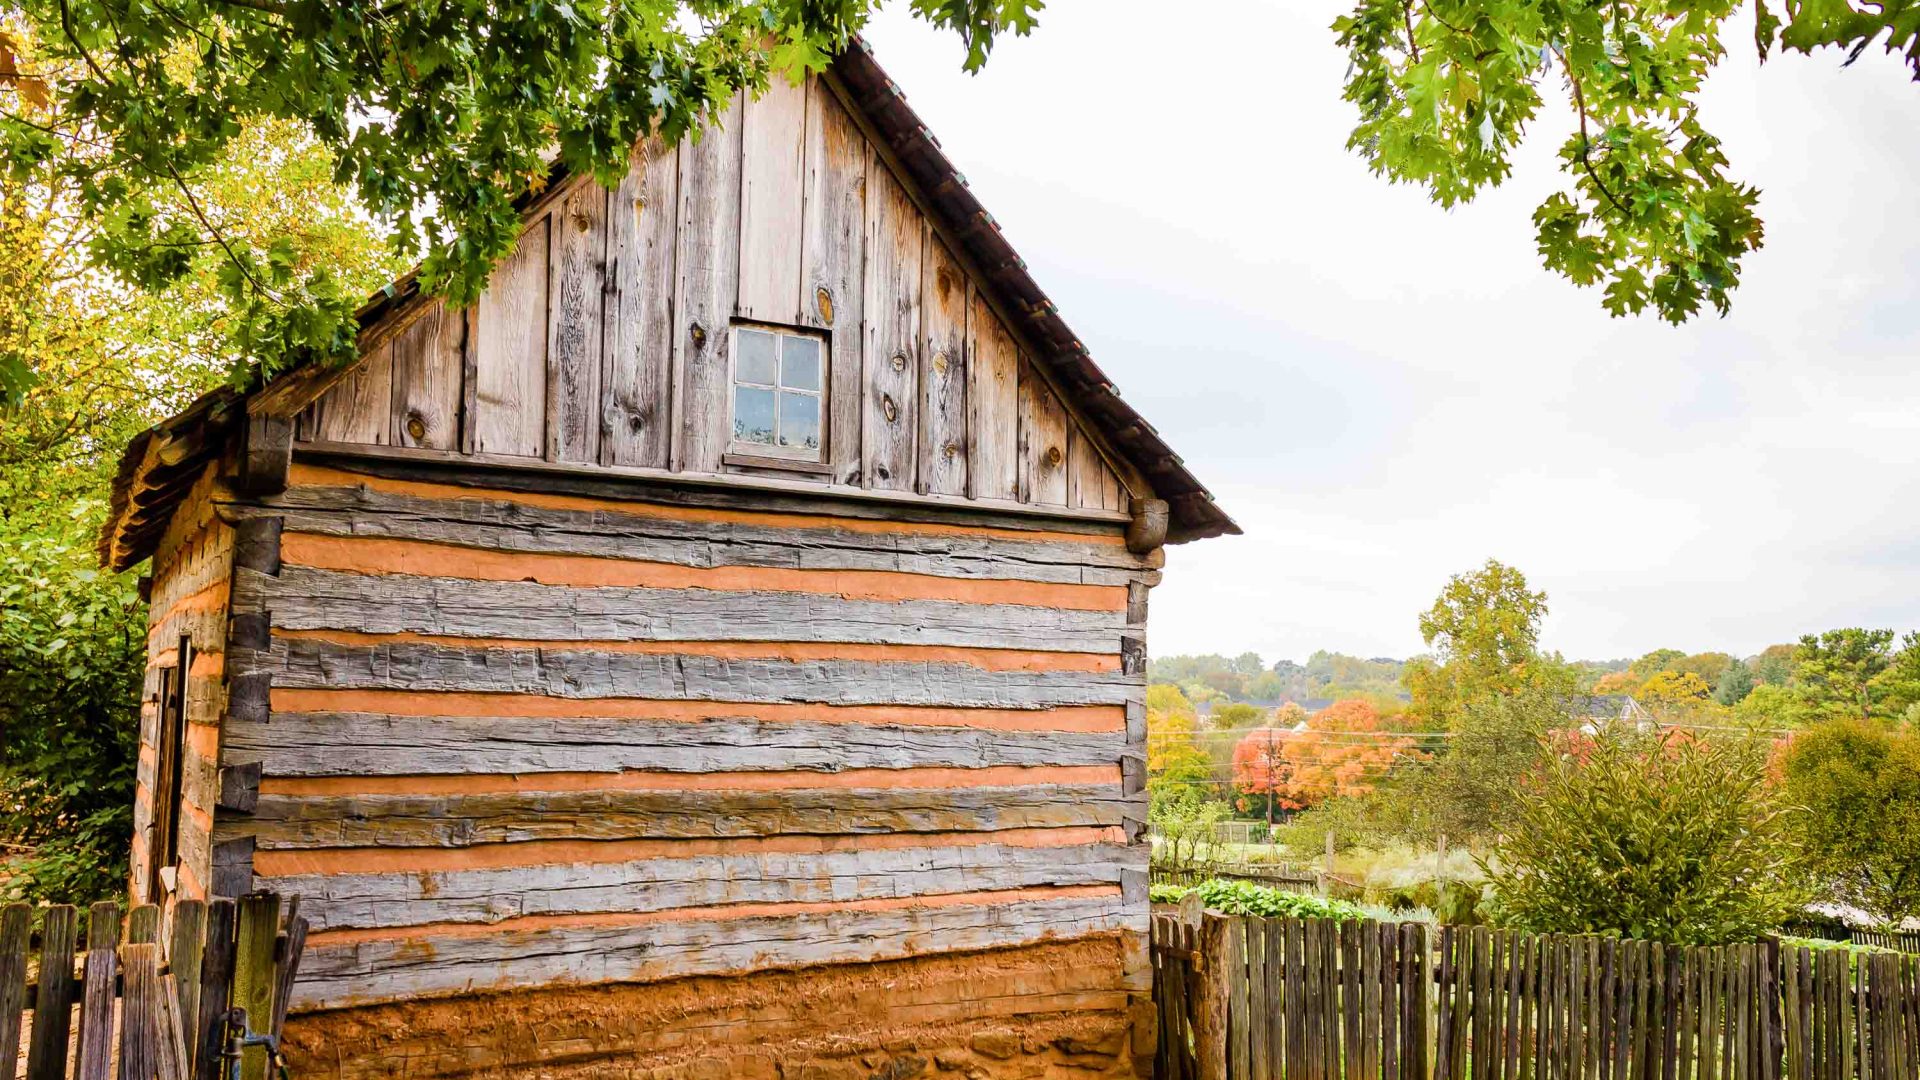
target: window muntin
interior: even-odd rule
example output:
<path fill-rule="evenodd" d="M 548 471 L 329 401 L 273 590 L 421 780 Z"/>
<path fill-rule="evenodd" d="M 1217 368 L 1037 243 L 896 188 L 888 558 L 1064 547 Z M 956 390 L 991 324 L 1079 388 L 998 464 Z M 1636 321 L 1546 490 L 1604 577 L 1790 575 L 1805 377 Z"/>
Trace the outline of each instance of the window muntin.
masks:
<path fill-rule="evenodd" d="M 816 337 L 764 327 L 742 326 L 734 328 L 733 367 L 732 446 L 742 453 L 820 461 L 823 447 L 825 348 L 823 341 Z"/>

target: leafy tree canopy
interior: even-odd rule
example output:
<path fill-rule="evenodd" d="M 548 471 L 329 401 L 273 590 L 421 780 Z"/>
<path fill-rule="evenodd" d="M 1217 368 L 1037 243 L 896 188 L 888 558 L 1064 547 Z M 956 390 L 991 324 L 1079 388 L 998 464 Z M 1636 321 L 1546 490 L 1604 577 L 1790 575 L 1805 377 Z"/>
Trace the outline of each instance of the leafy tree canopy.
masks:
<path fill-rule="evenodd" d="M 297 124 L 327 151 L 331 173 L 389 233 L 395 252 L 421 260 L 423 282 L 462 304 L 477 296 L 495 262 L 511 248 L 521 224 L 515 198 L 546 181 L 551 159 L 610 183 L 624 172 L 635 141 L 653 132 L 677 140 L 710 108 L 773 77 L 820 69 L 878 7 L 878 0 L 571 0 L 407 0 L 378 4 L 316 0 L 18 0 L 0 30 L 0 154 L 12 179 L 72 185 L 74 213 L 95 230 L 88 247 L 96 264 L 139 286 L 163 289 L 186 275 L 197 252 L 216 251 L 223 263 L 218 283 L 230 312 L 225 349 L 240 371 L 271 373 L 309 359 L 342 361 L 354 350 L 353 314 L 365 294 L 332 265 L 303 263 L 285 230 L 241 228 L 193 196 L 195 187 L 244 152 L 245 133 L 262 122 Z M 983 65 L 999 33 L 1030 31 L 1040 0 L 911 0 L 918 16 L 959 34 L 970 70 Z M 15 356 L 0 358 L 0 386 L 16 393 L 28 379 L 28 367 Z M 33 113 L 50 103 L 71 123 L 50 126 Z"/>
<path fill-rule="evenodd" d="M 133 797 L 139 694 L 147 650 L 145 612 L 133 575 L 101 572 L 94 549 L 111 468 L 126 440 L 223 378 L 230 314 L 222 298 L 225 257 L 209 245 L 180 252 L 179 273 L 165 289 L 143 290 L 92 269 L 91 253 L 104 231 L 80 212 L 80 181 L 66 169 L 0 170 L 0 353 L 30 375 L 11 382 L 13 398 L 29 406 L 0 418 L 0 853 L 0 900 L 10 896 L 83 903 L 113 895 L 124 886 Z M 189 185 L 156 195 L 169 212 L 187 213 L 189 202 L 236 235 L 287 237 L 292 267 L 327 266 L 358 290 L 371 288 L 395 269 L 381 239 L 333 181 L 331 158 L 298 124 L 267 119 L 236 134 L 230 156 L 199 172 Z M 0 79 L 0 111 L 52 134 L 76 171 L 99 154 L 91 129 L 56 98 L 16 79 L 10 90 Z M 62 64 L 23 30 L 0 44 L 0 71 L 58 72 Z"/>
<path fill-rule="evenodd" d="M 1897 717 L 1920 699 L 1920 632 L 1909 632 L 1895 651 L 1893 630 L 1845 628 L 1803 636 L 1794 653 L 1794 687 L 1806 711 L 1812 716 Z"/>
<path fill-rule="evenodd" d="M 1894 729 L 1862 718 L 1822 722 L 1794 739 L 1783 767 L 1787 796 L 1801 811 L 1795 822 L 1813 867 L 1840 898 L 1891 924 L 1920 913 L 1920 781 L 1920 732 Z"/>
<path fill-rule="evenodd" d="M 1580 286 L 1601 286 L 1604 307 L 1616 317 L 1649 310 L 1677 323 L 1709 306 L 1726 314 L 1746 254 L 1763 243 L 1758 190 L 1736 179 L 1717 139 L 1700 121 L 1698 102 L 1704 78 L 1726 53 L 1721 34 L 1738 0 L 1618 0 L 1603 5 L 1517 0 L 1359 0 L 1333 27 L 1351 60 L 1344 95 L 1361 113 L 1348 141 L 1380 175 L 1425 187 L 1437 203 L 1451 208 L 1510 175 L 1513 152 L 1549 93 L 1563 93 L 1576 118 L 1558 153 L 1570 186 L 1548 197 L 1533 214 L 1538 250 L 1546 266 Z M 1756 46 L 1762 60 L 1776 47 L 1804 52 L 1835 45 L 1854 59 L 1876 43 L 1905 56 L 1920 79 L 1920 9 L 1911 4 L 1787 3 L 1782 10 L 1756 0 Z"/>
<path fill-rule="evenodd" d="M 1175 685 L 1153 683 L 1147 690 L 1148 754 L 1148 770 L 1153 783 L 1189 786 L 1210 779 L 1212 759 L 1196 742 L 1197 714 L 1192 704 Z"/>
<path fill-rule="evenodd" d="M 1403 679 L 1412 697 L 1412 714 L 1443 725 L 1466 703 L 1534 685 L 1550 685 L 1568 690 L 1578 681 L 1578 674 L 1556 656 L 1542 656 L 1537 647 L 1540 624 L 1547 611 L 1546 593 L 1530 589 L 1523 572 L 1491 559 L 1480 569 L 1453 576 L 1430 609 L 1419 617 L 1419 628 L 1425 642 L 1436 651 L 1433 659 L 1418 658 L 1407 665 Z"/>
<path fill-rule="evenodd" d="M 1723 671 L 1715 686 L 1714 699 L 1718 704 L 1729 707 L 1737 705 L 1753 692 L 1757 683 L 1751 666 L 1735 658 Z"/>

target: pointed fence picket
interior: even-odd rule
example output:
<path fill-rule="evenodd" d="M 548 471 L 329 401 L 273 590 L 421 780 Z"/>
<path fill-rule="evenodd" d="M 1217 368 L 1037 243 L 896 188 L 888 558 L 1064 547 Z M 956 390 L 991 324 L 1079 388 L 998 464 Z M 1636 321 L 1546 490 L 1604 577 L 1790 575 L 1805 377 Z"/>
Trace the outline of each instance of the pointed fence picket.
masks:
<path fill-rule="evenodd" d="M 1586 936 L 1536 935 L 1478 927 L 1434 927 L 1425 924 L 1219 916 L 1153 917 L 1152 942 L 1160 1036 L 1155 1076 L 1177 1080 L 1920 1080 L 1920 956 L 1786 946 L 1776 940 L 1708 948 Z"/>
<path fill-rule="evenodd" d="M 83 949 L 80 911 L 71 906 L 30 907 L 23 904 L 0 906 L 0 1080 L 229 1080 L 236 1053 L 244 1080 L 266 1077 L 271 1049 L 247 1036 L 266 1035 L 276 1042 L 307 928 L 293 901 L 282 920 L 279 897 L 258 893 L 239 900 L 180 901 L 164 934 L 160 908 L 146 904 L 123 914 L 116 903 L 95 904 L 86 914 Z"/>

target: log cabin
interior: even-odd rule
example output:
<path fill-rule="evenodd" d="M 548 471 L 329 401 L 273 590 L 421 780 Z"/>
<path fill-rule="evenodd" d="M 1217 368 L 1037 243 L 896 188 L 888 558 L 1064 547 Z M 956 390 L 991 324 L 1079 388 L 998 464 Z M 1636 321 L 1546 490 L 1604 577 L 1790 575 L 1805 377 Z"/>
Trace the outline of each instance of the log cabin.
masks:
<path fill-rule="evenodd" d="M 694 141 L 642 144 L 617 189 L 562 175 L 525 201 L 525 230 L 475 306 L 455 311 L 403 279 L 364 309 L 355 364 L 296 370 L 248 393 L 215 391 L 126 448 L 100 553 L 115 570 L 151 559 L 149 652 L 130 885 L 139 902 L 273 890 L 300 897 L 312 931 L 292 999 L 287 1049 L 301 1077 L 504 1075 L 750 1077 L 1148 1075 L 1153 1045 L 1144 826 L 1145 620 L 1166 545 L 1239 530 L 1099 369 L 862 42 L 823 73 L 736 101 Z"/>

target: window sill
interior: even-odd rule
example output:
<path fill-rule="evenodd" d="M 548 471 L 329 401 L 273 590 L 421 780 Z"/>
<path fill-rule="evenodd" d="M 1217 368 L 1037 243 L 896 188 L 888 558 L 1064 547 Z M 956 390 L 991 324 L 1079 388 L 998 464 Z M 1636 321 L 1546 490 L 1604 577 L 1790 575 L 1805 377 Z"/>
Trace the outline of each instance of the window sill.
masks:
<path fill-rule="evenodd" d="M 800 459 L 728 452 L 721 457 L 725 466 L 775 470 L 820 475 L 831 475 L 835 469 L 832 465 L 824 462 Z"/>

